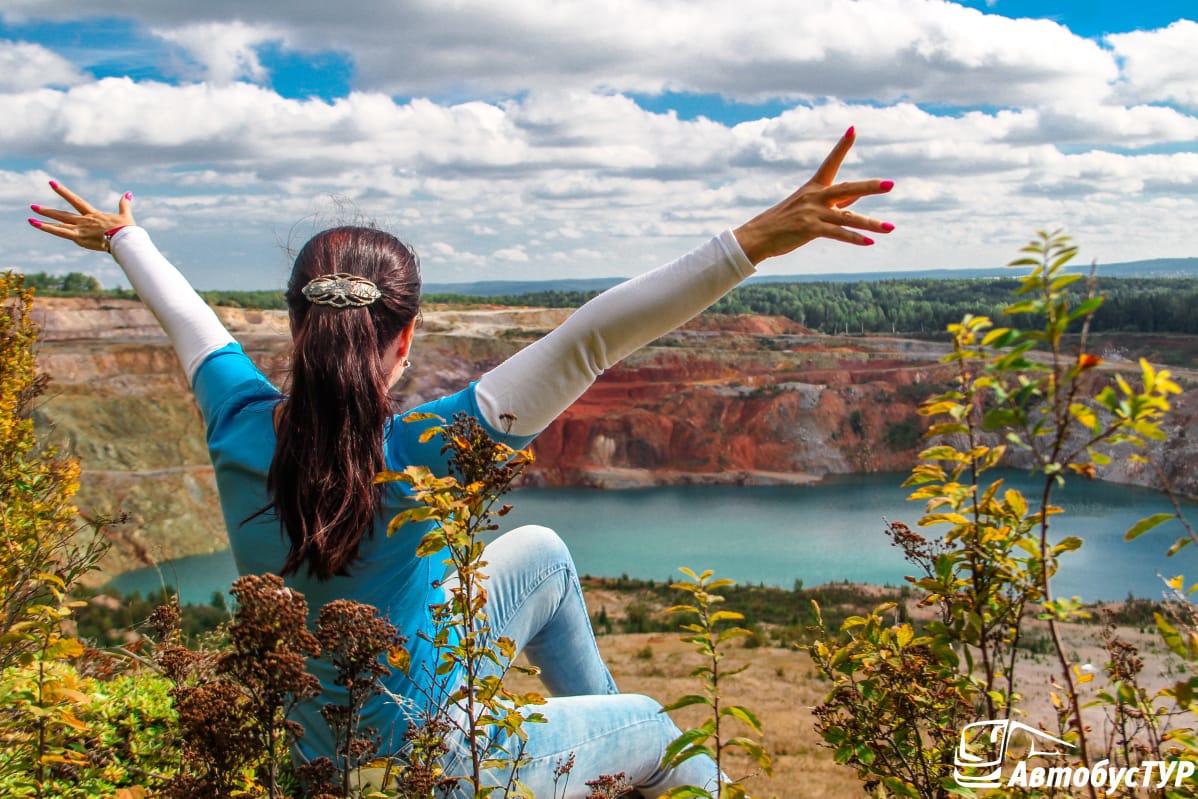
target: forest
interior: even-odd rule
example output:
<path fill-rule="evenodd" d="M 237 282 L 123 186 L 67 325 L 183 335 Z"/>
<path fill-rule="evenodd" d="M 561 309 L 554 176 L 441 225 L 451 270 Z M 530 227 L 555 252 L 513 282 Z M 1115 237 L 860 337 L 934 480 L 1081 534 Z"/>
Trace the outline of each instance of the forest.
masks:
<path fill-rule="evenodd" d="M 777 315 L 826 334 L 916 334 L 943 335 L 946 326 L 969 314 L 999 318 L 1020 282 L 1016 279 L 948 279 L 922 278 L 851 282 L 761 283 L 739 287 L 714 305 L 708 313 Z M 1095 332 L 1120 332 L 1198 334 L 1198 278 L 1119 278 L 1099 280 L 1099 292 L 1106 298 L 1090 324 Z M 484 297 L 462 294 L 430 293 L 423 298 L 426 303 L 550 307 L 578 307 L 597 292 L 549 290 L 522 294 Z M 40 273 L 27 276 L 28 284 L 43 294 L 62 296 L 107 296 L 124 299 L 136 299 L 134 291 L 119 289 L 102 290 L 93 277 L 75 274 L 59 277 Z M 211 304 L 241 308 L 285 310 L 282 291 L 204 291 L 199 293 Z M 1081 279 L 1068 288 L 1073 301 L 1079 301 L 1087 289 Z"/>
<path fill-rule="evenodd" d="M 1016 279 L 930 279 L 926 278 L 844 283 L 838 282 L 776 283 L 749 284 L 738 288 L 715 304 L 708 313 L 778 315 L 823 333 L 943 333 L 947 325 L 960 320 L 966 314 L 983 315 L 998 319 L 1020 282 Z M 1155 333 L 1198 333 L 1198 317 L 1192 311 L 1198 301 L 1198 280 L 1187 278 L 1125 278 L 1100 281 L 1099 291 L 1106 299 L 1092 321 L 1092 330 Z M 576 308 L 594 293 L 546 291 L 515 296 L 489 297 L 482 301 L 494 304 Z M 457 295 L 433 295 L 425 301 L 455 303 L 480 302 L 479 298 Z M 1075 302 L 1086 292 L 1084 280 L 1070 287 Z"/>

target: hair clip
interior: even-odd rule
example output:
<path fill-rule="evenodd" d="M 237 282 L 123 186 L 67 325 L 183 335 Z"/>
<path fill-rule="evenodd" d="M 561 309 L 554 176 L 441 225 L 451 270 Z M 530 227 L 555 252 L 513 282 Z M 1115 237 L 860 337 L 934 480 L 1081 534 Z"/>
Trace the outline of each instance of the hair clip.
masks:
<path fill-rule="evenodd" d="M 365 278 L 345 273 L 336 273 L 315 278 L 308 282 L 302 290 L 303 294 L 310 302 L 339 308 L 367 306 L 382 297 L 382 293 L 373 282 Z"/>

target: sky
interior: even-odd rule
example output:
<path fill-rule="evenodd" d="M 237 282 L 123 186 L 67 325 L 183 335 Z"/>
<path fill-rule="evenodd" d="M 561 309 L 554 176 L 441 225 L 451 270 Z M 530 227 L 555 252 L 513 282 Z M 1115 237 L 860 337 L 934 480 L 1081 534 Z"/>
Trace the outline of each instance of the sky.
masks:
<path fill-rule="evenodd" d="M 1108 262 L 1198 255 L 1198 7 L 1196 0 L 570 0 L 254 0 L 89 0 L 85 3 L 0 0 L 0 212 L 7 235 L 0 270 L 92 273 L 106 286 L 128 285 L 111 259 L 39 233 L 26 224 L 29 203 L 52 204 L 51 178 L 114 211 L 120 192 L 133 191 L 135 217 L 197 288 L 279 289 L 288 277 L 288 251 L 327 225 L 371 220 L 415 247 L 428 283 L 622 276 L 643 272 L 750 218 L 800 186 L 847 127 L 856 126 L 857 141 L 841 179 L 888 178 L 897 183 L 891 195 L 864 199 L 854 208 L 897 225 L 869 249 L 820 240 L 760 267 L 764 275 L 1002 266 L 1039 229 L 1064 228 L 1081 246 L 1081 259 Z"/>

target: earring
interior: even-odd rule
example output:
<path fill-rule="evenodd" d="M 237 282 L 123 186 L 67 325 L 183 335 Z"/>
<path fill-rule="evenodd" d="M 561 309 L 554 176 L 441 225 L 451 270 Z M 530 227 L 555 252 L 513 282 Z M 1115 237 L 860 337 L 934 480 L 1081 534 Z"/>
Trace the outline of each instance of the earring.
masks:
<path fill-rule="evenodd" d="M 404 358 L 401 365 L 405 369 L 410 368 L 412 364 L 411 363 L 407 358 Z"/>

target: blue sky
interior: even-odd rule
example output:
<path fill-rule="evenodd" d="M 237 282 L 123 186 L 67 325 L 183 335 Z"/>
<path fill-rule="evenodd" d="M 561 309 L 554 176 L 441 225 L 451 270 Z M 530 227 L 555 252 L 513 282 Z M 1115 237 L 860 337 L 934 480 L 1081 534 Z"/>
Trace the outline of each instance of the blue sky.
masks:
<path fill-rule="evenodd" d="M 1198 255 L 1198 29 L 1191 2 L 1059 2 L 1055 0 L 741 0 L 630 0 L 615 7 L 574 0 L 482 0 L 406 2 L 95 0 L 84 10 L 9 0 L 0 5 L 0 204 L 12 226 L 3 269 L 90 272 L 108 286 L 123 283 L 117 267 L 103 257 L 68 248 L 23 226 L 28 202 L 50 202 L 46 180 L 59 179 L 102 204 L 133 190 L 139 220 L 198 287 L 276 288 L 287 276 L 286 250 L 326 223 L 374 218 L 416 247 L 433 282 L 636 274 L 753 215 L 800 184 L 845 127 L 856 124 L 859 144 L 841 177 L 891 177 L 896 191 L 861 207 L 898 225 L 894 234 L 868 250 L 819 241 L 762 269 L 770 274 L 999 266 L 1039 227 L 1065 227 L 1098 262 Z"/>

